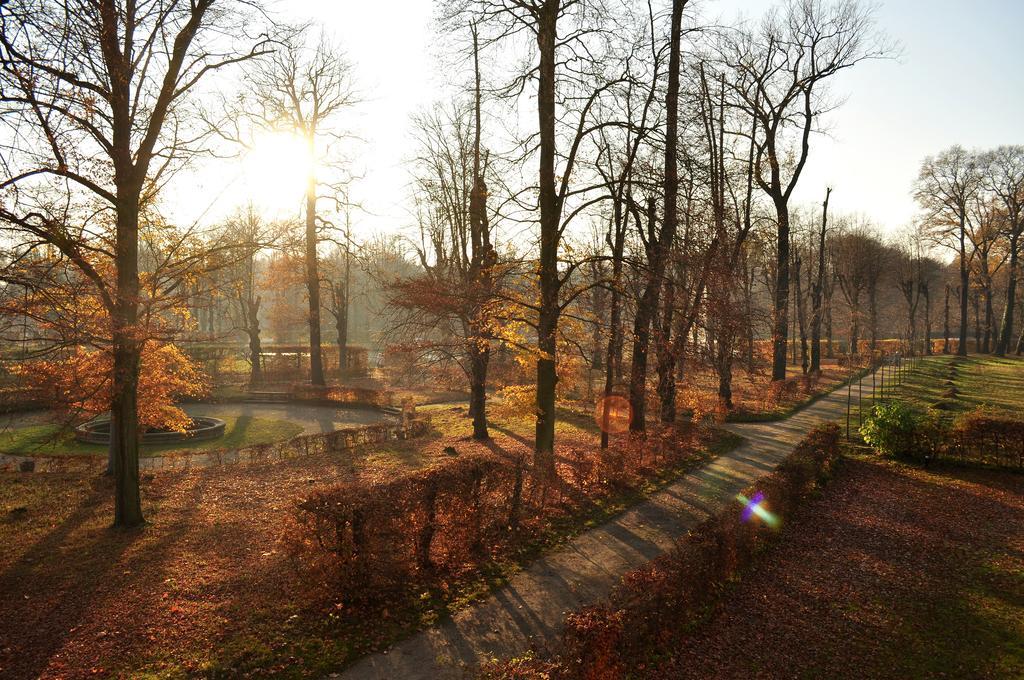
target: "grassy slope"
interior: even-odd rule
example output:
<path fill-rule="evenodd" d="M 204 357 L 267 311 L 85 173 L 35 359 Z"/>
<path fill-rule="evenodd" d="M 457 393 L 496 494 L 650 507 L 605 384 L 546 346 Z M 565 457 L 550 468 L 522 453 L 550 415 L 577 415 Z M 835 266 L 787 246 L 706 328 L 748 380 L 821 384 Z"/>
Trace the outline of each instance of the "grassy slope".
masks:
<path fill-rule="evenodd" d="M 111 531 L 112 493 L 108 479 L 69 474 L 12 475 L 0 479 L 0 560 L 0 628 L 0 637 L 13 643 L 0 646 L 0 676 L 72 678 L 113 675 L 133 677 L 232 677 L 247 673 L 295 677 L 323 675 L 355 657 L 383 647 L 483 595 L 536 556 L 623 509 L 684 470 L 669 470 L 636 490 L 585 502 L 562 516 L 511 555 L 499 555 L 481 571 L 457 577 L 440 588 L 424 588 L 411 603 L 403 590 L 378 603 L 370 614 L 351 611 L 341 604 L 323 603 L 297 571 L 279 539 L 287 533 L 295 502 L 316 485 L 386 475 L 447 460 L 446 445 L 467 453 L 481 445 L 468 438 L 471 428 L 464 407 L 438 406 L 430 409 L 434 432 L 421 439 L 359 449 L 342 454 L 307 456 L 275 464 L 214 467 L 153 476 L 143 480 L 143 503 L 149 525 L 140 533 Z M 513 456 L 531 449 L 533 421 L 528 410 L 508 405 L 508 413 L 494 414 L 492 447 Z M 594 419 L 565 413 L 559 425 L 559 446 L 592 451 L 597 440 Z M 723 435 L 683 465 L 689 468 L 736 445 L 736 437 Z"/>
<path fill-rule="evenodd" d="M 141 446 L 141 456 L 151 456 L 187 448 L 192 451 L 203 451 L 226 448 L 233 448 L 288 439 L 301 433 L 303 428 L 297 424 L 284 420 L 240 416 L 222 418 L 226 421 L 225 435 L 215 440 L 186 443 L 177 443 Z M 55 424 L 41 424 L 0 432 L 0 452 L 16 454 L 80 455 L 104 455 L 108 447 L 79 442 L 68 432 Z"/>
<path fill-rule="evenodd" d="M 972 356 L 961 358 L 946 356 L 937 356 L 923 359 L 918 369 L 909 373 L 903 384 L 896 389 L 896 396 L 922 409 L 933 408 L 944 417 L 949 418 L 981 406 L 993 408 L 1016 414 L 1024 413 L 1024 358 L 999 358 L 987 356 Z M 951 386 L 956 388 L 956 394 L 952 396 L 945 395 Z M 951 367 L 955 367 L 955 376 L 951 374 Z"/>

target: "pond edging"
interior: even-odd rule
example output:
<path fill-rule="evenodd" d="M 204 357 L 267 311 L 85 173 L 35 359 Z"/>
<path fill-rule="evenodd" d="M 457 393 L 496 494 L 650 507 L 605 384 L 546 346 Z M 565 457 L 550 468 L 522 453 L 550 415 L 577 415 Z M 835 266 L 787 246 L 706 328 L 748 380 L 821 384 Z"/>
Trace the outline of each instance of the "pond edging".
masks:
<path fill-rule="evenodd" d="M 426 433 L 429 420 L 420 417 L 406 417 L 400 422 L 389 422 L 344 428 L 325 433 L 301 435 L 287 440 L 238 448 L 199 452 L 179 451 L 155 456 L 139 457 L 139 470 L 150 472 L 255 462 L 267 462 L 324 453 L 333 453 L 350 450 L 358 446 L 415 438 Z M 51 473 L 101 471 L 106 468 L 106 457 L 93 455 L 21 455 L 0 453 L 0 472 L 47 472 Z"/>

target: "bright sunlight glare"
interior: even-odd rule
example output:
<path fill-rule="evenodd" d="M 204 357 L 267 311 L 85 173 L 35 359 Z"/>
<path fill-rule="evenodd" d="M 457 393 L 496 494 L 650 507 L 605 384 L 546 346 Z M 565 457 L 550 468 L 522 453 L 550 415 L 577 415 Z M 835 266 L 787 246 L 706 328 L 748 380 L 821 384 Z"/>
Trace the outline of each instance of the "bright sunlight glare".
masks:
<path fill-rule="evenodd" d="M 305 191 L 308 177 L 315 168 L 315 160 L 312 156 L 306 142 L 301 136 L 288 132 L 268 132 L 257 138 L 251 148 L 244 156 L 241 181 L 243 197 L 269 215 L 278 215 L 298 210 Z"/>

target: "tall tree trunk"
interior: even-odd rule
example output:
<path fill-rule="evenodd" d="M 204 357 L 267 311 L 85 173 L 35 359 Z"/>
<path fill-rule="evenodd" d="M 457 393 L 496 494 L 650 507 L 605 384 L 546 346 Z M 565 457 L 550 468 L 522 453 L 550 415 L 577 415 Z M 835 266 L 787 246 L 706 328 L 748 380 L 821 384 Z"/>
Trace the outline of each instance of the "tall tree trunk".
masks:
<path fill-rule="evenodd" d="M 774 199 L 777 216 L 777 225 L 776 282 L 773 309 L 772 329 L 773 351 L 772 381 L 786 380 L 786 359 L 788 340 L 788 318 L 790 267 L 790 223 L 788 206 L 782 196 Z"/>
<path fill-rule="evenodd" d="M 808 340 L 806 332 L 805 313 L 805 304 L 802 292 L 801 279 L 802 259 L 798 256 L 795 263 L 794 281 L 795 289 L 797 318 L 800 344 L 801 368 L 804 375 L 808 373 L 809 368 L 808 351 Z"/>
<path fill-rule="evenodd" d="M 321 344 L 321 315 L 319 268 L 317 248 L 316 207 L 316 194 L 317 182 L 311 171 L 307 182 L 305 220 L 305 283 L 307 288 L 310 362 L 310 380 L 313 385 L 324 386 L 326 382 L 323 367 Z M 308 141 L 311 158 L 313 151 L 312 135 Z"/>
<path fill-rule="evenodd" d="M 869 312 L 870 334 L 870 349 L 873 353 L 877 349 L 878 335 L 878 323 L 877 284 L 872 284 L 869 290 Z"/>
<path fill-rule="evenodd" d="M 333 287 L 335 327 L 337 337 L 338 357 L 338 376 L 341 380 L 347 376 L 348 368 L 348 274 L 346 270 L 346 282 L 336 282 Z"/>
<path fill-rule="evenodd" d="M 629 392 L 629 398 L 632 415 L 629 429 L 634 432 L 644 432 L 646 427 L 647 369 L 651 332 L 651 326 L 657 307 L 664 269 L 658 267 L 660 243 L 653 242 L 648 245 L 648 265 L 647 282 L 637 303 L 634 319 Z M 653 240 L 656 231 L 654 224 L 656 217 L 655 203 L 653 197 L 648 200 L 647 214 L 648 232 Z"/>
<path fill-rule="evenodd" d="M 971 301 L 974 313 L 974 330 L 975 352 L 981 352 L 981 342 L 980 295 L 976 290 Z"/>
<path fill-rule="evenodd" d="M 630 429 L 635 432 L 645 431 L 647 357 L 652 315 L 657 306 L 665 265 L 674 240 L 677 226 L 678 178 L 678 117 L 682 12 L 688 0 L 673 0 L 672 5 L 669 52 L 668 79 L 666 94 L 665 158 L 663 184 L 664 203 L 662 228 L 656 243 L 652 243 L 648 282 L 637 310 L 634 326 L 634 340 L 630 382 L 630 402 L 633 412 Z M 649 219 L 654 217 L 652 209 Z M 650 233 L 653 239 L 654 229 Z"/>
<path fill-rule="evenodd" d="M 983 291 L 984 303 L 985 307 L 984 312 L 983 344 L 982 349 L 982 353 L 988 353 L 994 348 L 992 343 L 993 339 L 994 311 L 992 297 L 992 286 L 991 281 L 986 281 Z"/>
<path fill-rule="evenodd" d="M 594 269 L 591 284 L 595 286 L 592 292 L 592 308 L 594 319 L 591 331 L 591 351 L 592 355 L 589 367 L 589 371 L 601 371 L 605 364 L 603 342 L 602 323 L 607 313 L 607 289 L 597 283 L 603 278 L 604 269 Z M 588 394 L 590 394 L 591 375 L 588 371 Z"/>
<path fill-rule="evenodd" d="M 859 305 L 851 307 L 851 324 L 849 336 L 849 344 L 847 349 L 848 353 L 852 355 L 858 353 L 859 337 L 859 326 L 860 312 Z"/>
<path fill-rule="evenodd" d="M 1020 357 L 1023 351 L 1024 353 L 1024 324 L 1022 324 L 1021 331 L 1016 344 L 1015 354 Z M 1020 313 L 1024 316 L 1024 303 L 1022 303 Z"/>
<path fill-rule="evenodd" d="M 943 328 L 943 354 L 950 354 L 950 308 L 951 286 L 947 283 L 945 286 L 945 294 Z"/>
<path fill-rule="evenodd" d="M 537 40 L 539 55 L 538 79 L 539 157 L 539 202 L 540 224 L 539 281 L 540 303 L 538 317 L 538 343 L 535 444 L 537 464 L 548 480 L 555 477 L 554 453 L 557 375 L 556 371 L 557 329 L 560 311 L 559 302 L 559 290 L 560 284 L 557 266 L 560 214 L 555 185 L 555 81 L 557 30 L 557 20 L 560 9 L 560 0 L 546 0 L 542 6 L 537 22 Z"/>
<path fill-rule="evenodd" d="M 753 372 L 755 361 L 754 322 L 754 314 L 753 291 L 752 281 L 746 278 L 745 273 L 744 294 L 744 325 L 746 370 L 748 374 Z"/>
<path fill-rule="evenodd" d="M 926 285 L 922 288 L 922 292 L 925 303 L 925 318 L 924 341 L 924 351 L 925 355 L 929 356 L 933 355 L 932 340 L 932 323 L 931 308 L 930 285 Z"/>
<path fill-rule="evenodd" d="M 673 277 L 669 277 L 665 284 L 666 288 L 657 337 L 657 353 L 658 393 L 660 401 L 660 421 L 669 425 L 674 422 L 676 417 L 676 411 L 675 354 L 672 347 L 672 343 L 675 339 L 671 337 L 674 310 L 675 306 L 675 289 Z"/>
<path fill-rule="evenodd" d="M 469 345 L 468 350 L 471 372 L 471 395 L 470 410 L 473 420 L 473 438 L 481 442 L 489 439 L 486 405 L 486 387 L 490 353 L 490 332 L 487 328 L 485 306 L 493 293 L 493 268 L 497 261 L 490 240 L 486 200 L 487 187 L 481 162 L 481 98 L 478 37 L 475 23 L 472 27 L 475 82 L 473 168 L 472 187 L 469 199 L 470 230 L 472 253 L 469 271 L 469 283 L 475 297 L 470 322 Z"/>
<path fill-rule="evenodd" d="M 791 315 L 791 323 L 789 335 L 790 339 L 791 364 L 795 366 L 798 362 L 797 360 L 798 336 L 797 331 L 798 312 Z M 791 286 L 791 290 L 793 290 L 793 294 L 791 302 L 791 309 L 797 310 L 798 303 L 795 286 Z"/>
<path fill-rule="evenodd" d="M 618 331 L 620 310 L 619 305 L 618 292 L 613 289 L 611 301 L 611 321 L 610 336 L 608 342 L 609 359 L 606 363 L 605 370 L 604 398 L 601 403 L 602 407 L 601 435 L 600 448 L 607 449 L 609 442 L 609 430 L 611 410 L 611 396 L 614 388 L 615 368 L 613 358 Z"/>
<path fill-rule="evenodd" d="M 138 337 L 138 304 L 140 289 L 138 258 L 138 244 L 139 188 L 127 188 L 118 180 L 118 197 L 116 215 L 115 261 L 117 286 L 114 312 L 112 320 L 113 361 L 111 413 L 111 439 L 110 450 L 115 481 L 115 526 L 134 527 L 144 524 L 139 483 L 138 385 L 143 340 Z"/>
<path fill-rule="evenodd" d="M 916 345 L 917 333 L 916 312 L 918 303 L 916 301 L 911 308 L 909 313 L 908 326 L 908 335 L 909 351 L 911 355 L 916 354 L 917 350 Z"/>
<path fill-rule="evenodd" d="M 960 356 L 967 356 L 968 313 L 969 297 L 969 273 L 966 255 L 966 227 L 963 217 L 961 217 L 959 232 L 959 242 L 960 292 L 959 344 L 956 352 Z"/>
<path fill-rule="evenodd" d="M 827 224 L 828 206 L 831 188 L 827 187 L 823 207 L 821 226 L 819 233 L 817 253 L 817 268 L 815 281 L 812 285 L 811 349 L 810 365 L 809 369 L 811 373 L 821 373 L 821 340 L 822 312 L 825 260 L 825 248 Z"/>
<path fill-rule="evenodd" d="M 607 357 L 605 368 L 605 380 L 600 447 L 606 450 L 609 442 L 609 423 L 611 404 L 611 397 L 616 377 L 620 374 L 622 345 L 621 336 L 621 303 L 620 282 L 622 269 L 625 234 L 626 227 L 623 223 L 624 218 L 621 197 L 617 196 L 613 198 L 613 219 L 614 239 L 610 239 L 612 243 L 612 280 L 610 302 L 610 322 Z"/>
<path fill-rule="evenodd" d="M 733 355 L 731 345 L 731 333 L 727 333 L 730 337 L 718 337 L 716 359 L 719 380 L 718 391 L 719 402 L 726 412 L 731 411 L 734 407 L 731 388 Z"/>
<path fill-rule="evenodd" d="M 1000 332 L 995 351 L 996 355 L 1001 357 L 1005 355 L 1009 349 L 1012 336 L 1014 321 L 1014 310 L 1016 303 L 1016 291 L 1018 271 L 1018 251 L 1020 232 L 1015 229 L 1010 238 L 1006 304 L 1002 321 L 1000 325 Z"/>
<path fill-rule="evenodd" d="M 260 385 L 262 381 L 262 372 L 261 359 L 262 351 L 260 334 L 259 313 L 261 298 L 257 297 L 242 301 L 246 308 L 246 330 L 249 342 L 250 370 L 250 385 Z"/>
<path fill-rule="evenodd" d="M 489 439 L 488 423 L 486 413 L 486 385 L 490 351 L 489 346 L 481 346 L 476 342 L 472 342 L 469 351 L 471 374 L 471 385 L 470 408 L 473 419 L 473 438 L 477 440 L 485 440 Z"/>
<path fill-rule="evenodd" d="M 334 290 L 336 315 L 335 316 L 339 361 L 338 371 L 340 378 L 344 378 L 348 372 L 349 314 L 349 299 L 351 283 L 351 265 L 350 256 L 351 238 L 350 215 L 346 209 L 346 220 L 343 289 L 336 285 Z"/>
<path fill-rule="evenodd" d="M 826 342 L 826 358 L 830 359 L 834 359 L 833 332 L 833 325 L 831 299 L 829 299 L 825 309 Z"/>

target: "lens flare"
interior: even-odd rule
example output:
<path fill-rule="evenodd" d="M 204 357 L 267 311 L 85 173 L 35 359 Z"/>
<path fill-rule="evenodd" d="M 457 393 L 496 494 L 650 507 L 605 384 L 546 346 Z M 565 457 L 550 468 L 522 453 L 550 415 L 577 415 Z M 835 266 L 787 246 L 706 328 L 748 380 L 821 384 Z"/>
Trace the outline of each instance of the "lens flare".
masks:
<path fill-rule="evenodd" d="M 620 395 L 610 395 L 599 400 L 595 410 L 595 421 L 601 430 L 610 434 L 618 434 L 628 430 L 632 416 L 632 411 L 628 400 Z"/>
<path fill-rule="evenodd" d="M 299 135 L 284 131 L 262 133 L 253 142 L 242 163 L 242 183 L 245 188 L 246 199 L 270 214 L 293 213 L 296 209 L 305 193 L 309 176 L 315 169 L 316 163 L 306 140 Z"/>
<path fill-rule="evenodd" d="M 748 499 L 744 494 L 737 494 L 736 498 L 744 507 L 741 514 L 742 521 L 748 522 L 755 516 L 762 520 L 765 524 L 772 528 L 777 528 L 780 522 L 778 518 L 773 514 L 763 507 L 764 495 L 762 492 L 756 492 L 753 497 Z"/>

